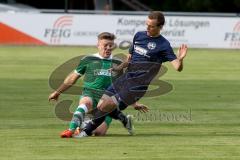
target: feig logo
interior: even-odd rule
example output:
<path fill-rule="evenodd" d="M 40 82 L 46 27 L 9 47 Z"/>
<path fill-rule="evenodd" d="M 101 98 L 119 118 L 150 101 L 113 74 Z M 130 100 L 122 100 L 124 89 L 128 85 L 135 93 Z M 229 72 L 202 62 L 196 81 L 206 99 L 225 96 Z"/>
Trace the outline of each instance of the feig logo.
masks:
<path fill-rule="evenodd" d="M 233 28 L 233 31 L 231 32 L 226 32 L 225 35 L 224 41 L 230 42 L 230 46 L 233 47 L 240 47 L 240 22 L 239 20 Z"/>
<path fill-rule="evenodd" d="M 44 37 L 49 38 L 50 38 L 50 43 L 53 44 L 57 44 L 61 43 L 61 39 L 64 38 L 69 38 L 71 35 L 71 29 L 68 27 L 72 26 L 73 22 L 73 16 L 61 16 L 54 22 L 52 28 L 46 28 L 44 33 Z"/>

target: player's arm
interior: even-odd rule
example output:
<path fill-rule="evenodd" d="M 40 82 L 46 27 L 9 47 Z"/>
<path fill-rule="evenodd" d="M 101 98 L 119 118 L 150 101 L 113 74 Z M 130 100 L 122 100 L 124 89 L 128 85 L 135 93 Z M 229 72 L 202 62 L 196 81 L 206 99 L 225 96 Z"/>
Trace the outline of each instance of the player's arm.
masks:
<path fill-rule="evenodd" d="M 57 100 L 60 94 L 67 90 L 69 88 L 73 85 L 74 85 L 77 80 L 80 76 L 80 75 L 75 72 L 70 73 L 67 77 L 66 77 L 64 81 L 59 87 L 57 90 L 50 94 L 48 99 L 49 101 L 52 100 Z"/>
<path fill-rule="evenodd" d="M 187 54 L 187 49 L 188 51 L 187 45 L 182 44 L 178 50 L 178 54 L 177 59 L 176 59 L 172 61 L 171 62 L 171 63 L 176 70 L 180 72 L 183 70 L 183 60 Z"/>
<path fill-rule="evenodd" d="M 128 54 L 126 60 L 119 65 L 115 67 L 112 68 L 112 71 L 117 71 L 117 72 L 121 71 L 125 68 L 128 67 L 130 59 L 131 59 L 131 54 Z"/>

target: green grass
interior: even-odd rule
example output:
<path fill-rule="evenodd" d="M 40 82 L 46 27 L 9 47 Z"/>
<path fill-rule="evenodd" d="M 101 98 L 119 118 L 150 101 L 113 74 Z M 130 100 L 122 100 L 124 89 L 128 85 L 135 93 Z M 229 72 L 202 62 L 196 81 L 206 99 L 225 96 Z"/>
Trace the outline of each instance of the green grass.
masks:
<path fill-rule="evenodd" d="M 7 47 L 0 47 L 0 159 L 5 160 L 45 160 L 101 159 L 106 160 L 118 159 L 137 160 L 142 159 L 199 160 L 216 160 L 225 159 L 227 160 L 240 159 L 240 101 L 239 97 L 240 93 L 240 57 L 239 50 L 190 49 L 189 54 L 184 63 L 185 67 L 184 71 L 180 73 L 175 72 L 170 65 L 166 64 L 168 71 L 161 79 L 170 83 L 174 86 L 174 90 L 167 94 L 160 96 L 149 98 L 143 98 L 141 102 L 148 105 L 152 111 L 146 115 L 140 115 L 130 108 L 125 111 L 139 116 L 137 117 L 135 125 L 137 135 L 129 137 L 119 122 L 114 121 L 106 137 L 93 137 L 82 139 L 59 139 L 59 133 L 68 127 L 68 122 L 57 119 L 54 113 L 54 104 L 48 102 L 47 98 L 50 92 L 52 91 L 48 84 L 48 79 L 52 71 L 71 58 L 84 54 L 97 52 L 95 48 L 79 47 Z M 61 99 L 66 99 L 70 98 L 77 102 L 78 96 L 62 95 Z M 117 50 L 116 53 L 123 51 Z"/>

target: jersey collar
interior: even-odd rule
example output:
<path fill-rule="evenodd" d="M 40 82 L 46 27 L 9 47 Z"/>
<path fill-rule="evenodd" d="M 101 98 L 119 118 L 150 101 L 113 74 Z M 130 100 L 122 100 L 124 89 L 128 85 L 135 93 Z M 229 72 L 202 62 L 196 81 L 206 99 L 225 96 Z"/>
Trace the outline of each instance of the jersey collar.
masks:
<path fill-rule="evenodd" d="M 99 53 L 95 53 L 94 56 L 99 58 L 102 59 L 108 59 L 108 60 L 112 59 L 112 55 L 108 58 L 106 58 L 102 57 Z"/>

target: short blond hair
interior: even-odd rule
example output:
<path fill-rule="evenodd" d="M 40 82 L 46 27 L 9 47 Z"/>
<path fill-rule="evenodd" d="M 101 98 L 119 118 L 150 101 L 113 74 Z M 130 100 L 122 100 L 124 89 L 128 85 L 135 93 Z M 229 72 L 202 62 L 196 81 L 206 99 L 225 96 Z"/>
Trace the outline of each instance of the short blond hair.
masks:
<path fill-rule="evenodd" d="M 103 32 L 98 35 L 98 40 L 106 39 L 109 40 L 114 40 L 116 38 L 114 34 L 107 32 Z"/>

